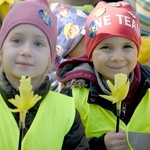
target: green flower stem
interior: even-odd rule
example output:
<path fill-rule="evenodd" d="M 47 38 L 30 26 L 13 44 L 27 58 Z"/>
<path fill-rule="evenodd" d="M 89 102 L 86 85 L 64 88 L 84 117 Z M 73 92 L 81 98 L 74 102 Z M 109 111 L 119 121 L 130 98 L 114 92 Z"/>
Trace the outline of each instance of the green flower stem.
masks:
<path fill-rule="evenodd" d="M 24 137 L 25 133 L 25 124 L 26 112 L 20 112 L 19 115 L 20 115 L 19 118 L 19 128 L 20 132 L 19 139 L 19 143 L 18 150 L 21 150 L 22 141 Z"/>
<path fill-rule="evenodd" d="M 120 115 L 120 111 L 121 110 L 117 109 L 117 116 L 116 129 L 116 133 L 119 132 L 119 127 Z"/>

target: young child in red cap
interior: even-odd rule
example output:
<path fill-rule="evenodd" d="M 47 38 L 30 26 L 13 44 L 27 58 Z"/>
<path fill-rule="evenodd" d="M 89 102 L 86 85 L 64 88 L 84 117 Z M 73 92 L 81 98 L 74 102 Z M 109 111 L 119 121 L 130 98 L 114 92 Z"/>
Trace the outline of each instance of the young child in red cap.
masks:
<path fill-rule="evenodd" d="M 131 5 L 126 2 L 121 1 L 114 3 L 99 2 L 95 8 L 87 18 L 86 25 L 85 45 L 86 49 L 86 55 L 70 60 L 63 62 L 59 67 L 57 71 L 57 78 L 62 84 L 62 88 L 61 93 L 74 97 L 75 103 L 80 115 L 85 128 L 86 135 L 88 139 L 91 150 L 96 150 L 100 149 L 105 150 L 137 150 L 150 149 L 150 116 L 149 118 L 150 110 L 150 69 L 148 66 L 144 66 L 137 62 L 137 59 L 141 43 L 141 37 L 139 21 L 134 12 Z M 100 95 L 106 95 L 107 98 L 114 95 L 115 89 L 109 84 L 108 80 L 114 84 L 116 83 L 115 76 L 120 74 L 124 74 L 129 81 L 129 91 L 121 103 L 121 109 L 119 114 L 120 122 L 119 131 L 116 130 L 117 114 L 117 110 L 116 103 L 112 103 Z M 122 94 L 118 92 L 116 95 Z M 123 77 L 121 81 L 122 83 Z"/>
<path fill-rule="evenodd" d="M 0 33 L 0 47 L 1 51 L 0 56 L 1 60 L 0 89 L 0 125 L 0 149 L 7 150 L 43 150 L 80 149 L 84 150 L 89 148 L 88 143 L 85 137 L 84 129 L 80 119 L 79 114 L 75 108 L 73 98 L 49 90 L 50 82 L 47 72 L 50 70 L 55 59 L 55 52 L 57 36 L 57 20 L 54 14 L 50 11 L 48 2 L 45 0 L 25 0 L 25 1 L 14 3 L 3 21 Z"/>

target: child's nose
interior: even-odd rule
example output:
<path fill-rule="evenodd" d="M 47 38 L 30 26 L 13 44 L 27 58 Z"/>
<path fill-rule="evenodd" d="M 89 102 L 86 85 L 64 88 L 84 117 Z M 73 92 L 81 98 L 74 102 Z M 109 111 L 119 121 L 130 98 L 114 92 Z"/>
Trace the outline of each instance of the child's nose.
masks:
<path fill-rule="evenodd" d="M 26 46 L 21 50 L 20 55 L 23 56 L 30 57 L 31 55 L 31 50 L 29 46 Z"/>
<path fill-rule="evenodd" d="M 122 52 L 118 51 L 115 51 L 112 55 L 111 60 L 114 61 L 119 61 L 117 62 L 124 60 L 124 58 Z"/>

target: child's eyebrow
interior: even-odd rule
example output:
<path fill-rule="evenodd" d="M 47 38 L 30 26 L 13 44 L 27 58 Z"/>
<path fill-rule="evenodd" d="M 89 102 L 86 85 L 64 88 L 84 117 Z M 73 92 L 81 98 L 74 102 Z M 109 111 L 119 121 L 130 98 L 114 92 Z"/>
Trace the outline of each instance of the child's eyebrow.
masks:
<path fill-rule="evenodd" d="M 42 35 L 40 35 L 36 34 L 35 37 L 38 38 L 46 38 L 46 36 Z"/>
<path fill-rule="evenodd" d="M 123 44 L 130 45 L 134 45 L 134 42 L 130 41 L 132 42 L 126 42 Z"/>
<path fill-rule="evenodd" d="M 22 35 L 23 33 L 22 32 L 14 31 L 9 34 L 11 35 Z"/>
<path fill-rule="evenodd" d="M 112 43 L 110 42 L 103 42 L 102 44 L 108 45 Z"/>
<path fill-rule="evenodd" d="M 16 36 L 24 36 L 25 34 L 26 33 L 15 31 L 11 33 L 11 36 L 15 35 Z M 36 33 L 35 35 L 34 33 L 34 37 L 39 38 L 46 38 L 46 36 L 42 35 Z"/>

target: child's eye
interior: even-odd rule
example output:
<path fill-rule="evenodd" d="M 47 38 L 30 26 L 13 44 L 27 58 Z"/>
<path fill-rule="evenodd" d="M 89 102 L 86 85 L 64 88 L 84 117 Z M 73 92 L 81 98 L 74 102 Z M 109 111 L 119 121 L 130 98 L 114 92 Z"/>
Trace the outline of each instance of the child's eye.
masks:
<path fill-rule="evenodd" d="M 110 47 L 108 46 L 102 46 L 101 49 L 110 49 Z"/>
<path fill-rule="evenodd" d="M 22 43 L 22 40 L 18 38 L 16 38 L 12 40 L 14 42 L 12 43 L 18 44 Z"/>
<path fill-rule="evenodd" d="M 124 48 L 129 49 L 130 48 L 134 48 L 130 45 L 124 45 Z"/>
<path fill-rule="evenodd" d="M 34 43 L 36 47 L 37 46 L 39 47 L 43 46 L 43 43 L 38 41 Z"/>

